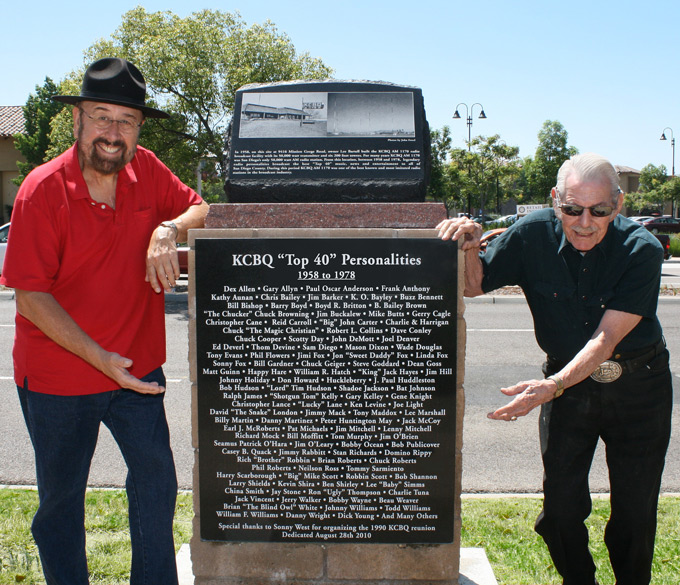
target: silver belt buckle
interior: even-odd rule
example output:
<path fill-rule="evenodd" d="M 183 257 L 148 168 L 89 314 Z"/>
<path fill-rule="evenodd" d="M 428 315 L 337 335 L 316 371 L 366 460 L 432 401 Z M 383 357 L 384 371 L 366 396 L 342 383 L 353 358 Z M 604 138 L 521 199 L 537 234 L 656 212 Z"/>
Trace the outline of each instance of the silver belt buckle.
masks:
<path fill-rule="evenodd" d="M 622 374 L 623 370 L 621 365 L 614 361 L 607 360 L 598 366 L 597 369 L 589 376 L 594 380 L 601 383 L 609 383 L 618 379 Z"/>

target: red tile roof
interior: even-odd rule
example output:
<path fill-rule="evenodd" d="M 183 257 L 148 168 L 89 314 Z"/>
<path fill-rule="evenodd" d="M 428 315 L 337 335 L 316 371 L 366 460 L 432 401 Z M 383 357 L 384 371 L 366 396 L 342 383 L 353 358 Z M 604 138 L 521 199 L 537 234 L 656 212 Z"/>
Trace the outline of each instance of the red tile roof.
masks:
<path fill-rule="evenodd" d="M 10 137 L 17 133 L 24 133 L 24 123 L 25 123 L 22 106 L 0 106 L 0 137 Z"/>

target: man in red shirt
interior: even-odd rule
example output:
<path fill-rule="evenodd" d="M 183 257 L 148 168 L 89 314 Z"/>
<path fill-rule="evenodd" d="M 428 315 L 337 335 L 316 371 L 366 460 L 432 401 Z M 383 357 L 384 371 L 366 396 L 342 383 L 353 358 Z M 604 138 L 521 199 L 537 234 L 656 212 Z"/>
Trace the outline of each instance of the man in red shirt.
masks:
<path fill-rule="evenodd" d="M 168 170 L 151 152 L 136 145 L 145 117 L 162 118 L 168 115 L 145 105 L 146 84 L 136 66 L 122 59 L 106 58 L 93 63 L 84 75 L 81 96 L 57 96 L 53 99 L 74 105 L 74 147 L 33 171 L 23 183 L 16 200 L 1 283 L 16 290 L 17 311 L 14 356 L 15 381 L 35 454 L 40 504 L 32 525 L 48 585 L 84 585 L 88 583 L 83 507 L 90 464 L 102 421 L 111 431 L 128 466 L 127 484 L 132 548 L 131 584 L 177 584 L 172 528 L 177 484 L 163 402 L 165 380 L 161 366 L 165 361 L 164 290 L 168 291 L 180 275 L 175 242 L 185 241 L 188 229 L 202 227 L 209 206 Z"/>

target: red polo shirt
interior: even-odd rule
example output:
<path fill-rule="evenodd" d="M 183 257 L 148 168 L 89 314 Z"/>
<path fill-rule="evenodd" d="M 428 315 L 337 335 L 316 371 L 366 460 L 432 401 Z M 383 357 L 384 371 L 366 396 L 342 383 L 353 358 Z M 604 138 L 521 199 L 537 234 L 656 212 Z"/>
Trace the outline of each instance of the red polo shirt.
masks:
<path fill-rule="evenodd" d="M 133 360 L 131 375 L 142 377 L 165 363 L 164 294 L 155 294 L 146 280 L 145 258 L 151 234 L 161 221 L 174 219 L 190 206 L 200 204 L 201 197 L 184 184 L 148 150 L 138 147 L 135 157 L 118 175 L 115 209 L 92 200 L 80 169 L 76 144 L 71 149 L 30 173 L 20 188 L 13 211 L 6 255 L 0 283 L 12 288 L 50 293 L 83 330 L 105 349 Z M 29 321 L 17 314 L 13 356 L 16 383 L 22 386 L 26 378 L 31 391 L 64 395 L 92 394 L 116 389 L 116 383 L 74 354 L 54 343 Z"/>

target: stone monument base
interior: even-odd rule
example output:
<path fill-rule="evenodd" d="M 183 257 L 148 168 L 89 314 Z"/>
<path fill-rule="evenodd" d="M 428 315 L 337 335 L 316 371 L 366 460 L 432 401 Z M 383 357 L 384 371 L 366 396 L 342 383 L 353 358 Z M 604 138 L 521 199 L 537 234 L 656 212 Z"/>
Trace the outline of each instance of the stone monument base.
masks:
<path fill-rule="evenodd" d="M 461 548 L 460 553 L 460 564 L 459 585 L 498 585 L 491 566 L 483 549 L 477 548 Z M 177 556 L 177 561 L 179 577 L 179 585 L 194 585 L 194 577 L 192 567 L 190 545 L 185 543 L 181 548 Z"/>
<path fill-rule="evenodd" d="M 190 553 L 195 585 L 261 585 L 266 584 L 311 585 L 459 585 L 465 583 L 492 583 L 496 581 L 474 581 L 460 579 L 460 495 L 463 410 L 464 406 L 463 379 L 465 338 L 463 290 L 462 252 L 458 252 L 458 298 L 454 318 L 457 322 L 457 372 L 455 382 L 455 446 L 450 455 L 455 471 L 455 487 L 452 491 L 453 541 L 436 544 L 407 544 L 300 542 L 215 542 L 201 539 L 198 458 L 194 471 L 194 522 Z M 189 271 L 190 275 L 189 300 L 191 343 L 193 444 L 198 449 L 196 314 L 196 285 L 194 247 L 197 239 L 221 237 L 218 232 L 226 228 L 239 232 L 238 238 L 297 237 L 312 237 L 311 232 L 323 232 L 323 237 L 341 237 L 344 230 L 362 229 L 371 237 L 409 238 L 418 237 L 436 238 L 435 226 L 448 216 L 444 205 L 435 203 L 353 204 L 317 204 L 231 204 L 211 206 L 204 230 L 192 230 L 189 235 Z M 293 236 L 284 235 L 288 229 Z"/>

